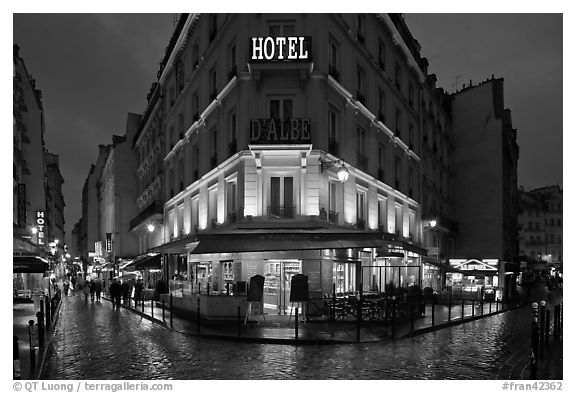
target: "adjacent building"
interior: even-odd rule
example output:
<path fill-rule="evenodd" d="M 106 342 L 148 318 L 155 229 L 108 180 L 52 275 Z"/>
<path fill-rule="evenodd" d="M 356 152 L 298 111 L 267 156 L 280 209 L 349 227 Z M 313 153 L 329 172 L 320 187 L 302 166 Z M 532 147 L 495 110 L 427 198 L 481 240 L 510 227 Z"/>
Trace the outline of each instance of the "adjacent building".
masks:
<path fill-rule="evenodd" d="M 538 265 L 546 264 L 544 269 L 562 270 L 563 256 L 563 190 L 557 185 L 525 191 L 522 187 L 519 191 L 519 212 L 518 217 L 519 239 L 519 254 L 525 264 L 524 269 L 531 269 Z"/>

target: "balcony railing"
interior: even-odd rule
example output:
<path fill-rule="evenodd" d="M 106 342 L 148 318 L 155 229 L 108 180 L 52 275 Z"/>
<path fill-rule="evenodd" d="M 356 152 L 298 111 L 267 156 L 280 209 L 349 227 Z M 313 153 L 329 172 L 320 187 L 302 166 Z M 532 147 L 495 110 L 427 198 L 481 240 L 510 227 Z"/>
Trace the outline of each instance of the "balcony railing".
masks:
<path fill-rule="evenodd" d="M 294 218 L 295 214 L 295 207 L 273 206 L 268 206 L 268 216 L 269 216 L 273 218 Z"/>
<path fill-rule="evenodd" d="M 216 99 L 217 95 L 218 94 L 216 88 L 215 90 L 214 88 L 210 94 L 210 101 L 212 101 Z"/>
<path fill-rule="evenodd" d="M 339 212 L 338 212 L 331 210 L 330 209 L 328 219 L 330 223 L 337 224 L 338 224 Z"/>

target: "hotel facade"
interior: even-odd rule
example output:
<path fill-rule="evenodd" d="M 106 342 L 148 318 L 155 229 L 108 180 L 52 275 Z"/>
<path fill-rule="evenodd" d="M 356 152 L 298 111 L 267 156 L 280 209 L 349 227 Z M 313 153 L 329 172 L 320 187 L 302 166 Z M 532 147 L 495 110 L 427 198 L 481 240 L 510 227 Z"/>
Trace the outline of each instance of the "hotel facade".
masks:
<path fill-rule="evenodd" d="M 137 203 L 139 211 L 129 226 L 139 238 L 140 261 L 161 269 L 172 293 L 191 299 L 199 293 L 208 295 L 241 293 L 253 275 L 264 276 L 264 307 L 269 312 L 286 313 L 290 306 L 291 278 L 297 274 L 307 275 L 310 299 L 340 294 L 434 285 L 430 269 L 443 269 L 442 250 L 457 235 L 451 220 L 449 175 L 450 143 L 449 107 L 445 105 L 446 94 L 435 86 L 435 76 L 427 74 L 427 63 L 399 14 L 185 14 L 180 16 L 148 98 L 148 105 L 132 143 L 137 159 Z M 423 230 L 438 216 L 444 232 Z M 435 192 L 422 192 L 433 187 Z"/>

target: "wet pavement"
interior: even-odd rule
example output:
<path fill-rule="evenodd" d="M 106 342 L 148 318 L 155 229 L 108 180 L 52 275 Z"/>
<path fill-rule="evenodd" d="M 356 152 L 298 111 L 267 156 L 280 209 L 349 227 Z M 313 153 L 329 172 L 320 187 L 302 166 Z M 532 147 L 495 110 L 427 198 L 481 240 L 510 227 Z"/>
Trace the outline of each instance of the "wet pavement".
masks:
<path fill-rule="evenodd" d="M 529 379 L 530 349 L 530 308 L 526 307 L 408 338 L 385 341 L 348 344 L 299 346 L 222 341 L 187 335 L 172 331 L 128 309 L 113 310 L 107 301 L 92 303 L 78 297 L 64 297 L 60 317 L 53 337 L 51 349 L 41 379 L 370 379 Z M 561 368 L 546 376 L 558 379 L 563 375 Z"/>

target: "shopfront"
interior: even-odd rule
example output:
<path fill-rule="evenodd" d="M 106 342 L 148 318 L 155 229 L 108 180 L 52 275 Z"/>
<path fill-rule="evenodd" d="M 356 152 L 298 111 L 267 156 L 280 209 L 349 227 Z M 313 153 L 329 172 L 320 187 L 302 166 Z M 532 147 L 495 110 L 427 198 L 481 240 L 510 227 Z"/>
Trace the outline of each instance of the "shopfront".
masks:
<path fill-rule="evenodd" d="M 461 272 L 448 272 L 446 275 L 446 286 L 452 288 L 452 293 L 462 293 L 463 297 L 483 298 L 486 289 L 495 290 L 501 292 L 503 284 L 499 280 L 499 269 L 498 271 L 499 261 L 496 259 L 470 259 L 466 260 L 462 259 L 450 259 L 450 266 Z"/>

